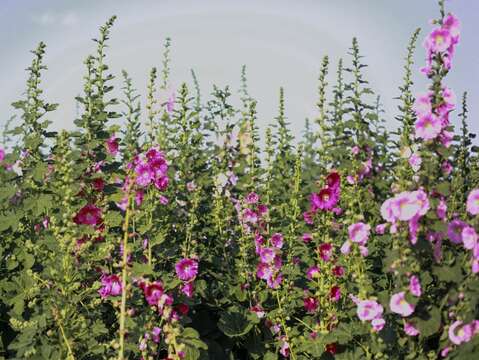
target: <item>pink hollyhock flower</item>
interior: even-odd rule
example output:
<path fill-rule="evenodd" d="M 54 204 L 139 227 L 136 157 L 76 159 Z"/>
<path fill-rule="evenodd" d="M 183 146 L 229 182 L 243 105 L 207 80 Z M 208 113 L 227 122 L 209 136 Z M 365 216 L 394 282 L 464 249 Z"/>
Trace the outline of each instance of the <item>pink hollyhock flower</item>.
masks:
<path fill-rule="evenodd" d="M 336 302 L 340 300 L 341 296 L 341 291 L 340 287 L 335 285 L 330 290 L 330 297 L 332 301 Z"/>
<path fill-rule="evenodd" d="M 451 35 L 453 44 L 457 43 L 459 41 L 460 29 L 460 23 L 457 17 L 456 17 L 452 14 L 450 13 L 444 18 L 443 23 L 443 27 L 449 30 L 450 34 Z"/>
<path fill-rule="evenodd" d="M 332 210 L 338 202 L 339 198 L 337 191 L 330 188 L 322 188 L 319 193 L 313 193 L 310 198 L 311 208 L 314 212 L 318 209 L 323 210 Z"/>
<path fill-rule="evenodd" d="M 419 278 L 415 275 L 414 275 L 410 277 L 409 288 L 409 292 L 410 290 L 411 294 L 417 297 L 420 297 L 422 293 L 421 285 L 420 282 Z"/>
<path fill-rule="evenodd" d="M 318 300 L 316 298 L 310 297 L 306 297 L 308 298 L 304 298 L 303 303 L 304 301 L 304 307 L 307 312 L 311 313 L 315 312 L 319 304 Z"/>
<path fill-rule="evenodd" d="M 3 162 L 5 158 L 5 153 L 4 149 L 0 148 L 0 162 Z"/>
<path fill-rule="evenodd" d="M 117 296 L 121 294 L 122 290 L 122 286 L 120 277 L 116 275 L 107 275 L 103 274 L 101 278 L 101 282 L 102 286 L 98 291 L 101 297 L 102 298 L 106 298 L 110 296 Z"/>
<path fill-rule="evenodd" d="M 416 336 L 420 334 L 419 330 L 414 327 L 411 323 L 407 322 L 405 322 L 404 325 L 404 330 L 407 335 L 412 336 Z"/>
<path fill-rule="evenodd" d="M 135 169 L 136 177 L 136 183 L 140 186 L 145 187 L 149 185 L 153 180 L 155 175 L 153 170 L 148 163 L 141 162 L 136 165 Z"/>
<path fill-rule="evenodd" d="M 319 277 L 320 273 L 320 271 L 318 267 L 316 266 L 311 266 L 307 271 L 307 277 L 309 280 L 313 280 L 311 279 Z"/>
<path fill-rule="evenodd" d="M 394 199 L 396 198 L 390 198 L 385 201 L 382 205 L 380 210 L 382 218 L 390 223 L 394 223 L 397 219 L 393 211 Z"/>
<path fill-rule="evenodd" d="M 371 227 L 367 224 L 360 222 L 353 224 L 348 227 L 349 239 L 353 242 L 363 245 L 366 243 L 369 237 Z"/>
<path fill-rule="evenodd" d="M 360 151 L 360 148 L 356 145 L 351 149 L 351 153 L 354 155 L 358 155 Z"/>
<path fill-rule="evenodd" d="M 472 260 L 471 269 L 472 273 L 476 274 L 479 273 L 479 259 L 477 258 L 473 258 Z"/>
<path fill-rule="evenodd" d="M 452 44 L 452 39 L 451 32 L 446 28 L 437 28 L 432 31 L 427 37 L 425 42 L 425 46 L 427 50 L 433 53 L 437 53 L 444 52 L 449 49 Z"/>
<path fill-rule="evenodd" d="M 476 232 L 473 227 L 469 226 L 465 226 L 467 227 L 464 227 L 461 234 L 462 236 L 462 241 L 464 245 L 464 248 L 471 250 L 476 246 L 478 240 L 478 236 Z"/>
<path fill-rule="evenodd" d="M 243 218 L 246 223 L 250 223 L 254 224 L 257 223 L 258 219 L 258 215 L 252 210 L 248 208 L 245 208 L 243 214 Z"/>
<path fill-rule="evenodd" d="M 162 332 L 161 328 L 156 326 L 154 327 L 153 328 L 151 332 L 152 336 L 152 338 L 153 342 L 158 343 L 160 342 L 160 336 Z"/>
<path fill-rule="evenodd" d="M 185 284 L 181 287 L 181 292 L 187 296 L 187 297 L 191 298 L 193 295 L 194 290 L 194 286 L 193 282 L 189 282 Z"/>
<path fill-rule="evenodd" d="M 259 195 L 254 192 L 252 192 L 248 194 L 245 199 L 246 203 L 250 205 L 255 204 L 259 201 Z"/>
<path fill-rule="evenodd" d="M 260 217 L 262 217 L 268 213 L 268 211 L 269 211 L 267 206 L 263 204 L 259 204 L 257 207 L 257 212 Z"/>
<path fill-rule="evenodd" d="M 415 245 L 417 242 L 417 237 L 419 229 L 419 225 L 420 216 L 416 215 L 410 220 L 408 224 L 409 230 L 409 235 L 411 243 L 411 244 Z"/>
<path fill-rule="evenodd" d="M 272 278 L 275 272 L 275 271 L 274 267 L 270 264 L 259 262 L 257 266 L 256 276 L 261 279 L 266 280 Z"/>
<path fill-rule="evenodd" d="M 96 206 L 92 204 L 88 204 L 83 207 L 79 211 L 75 216 L 73 220 L 76 224 L 80 224 L 94 226 L 100 224 L 102 220 L 101 219 L 102 213 L 101 209 Z"/>
<path fill-rule="evenodd" d="M 442 127 L 441 120 L 432 114 L 428 114 L 419 118 L 418 118 L 415 124 L 415 130 L 416 138 L 421 138 L 426 141 L 434 139 L 441 133 Z"/>
<path fill-rule="evenodd" d="M 262 306 L 258 304 L 250 308 L 250 311 L 256 314 L 259 319 L 261 319 L 265 317 L 266 313 L 262 307 Z"/>
<path fill-rule="evenodd" d="M 184 258 L 179 261 L 175 266 L 176 272 L 179 279 L 185 281 L 189 281 L 194 279 L 198 273 L 198 263 L 195 259 Z"/>
<path fill-rule="evenodd" d="M 161 195 L 160 194 L 159 199 L 160 204 L 165 205 L 166 205 L 170 202 L 169 201 L 168 197 L 164 196 L 165 195 Z"/>
<path fill-rule="evenodd" d="M 319 246 L 319 252 L 321 259 L 325 261 L 329 261 L 329 260 L 332 255 L 333 248 L 332 244 L 328 243 L 324 243 Z"/>
<path fill-rule="evenodd" d="M 382 318 L 376 318 L 372 320 L 371 323 L 373 330 L 373 331 L 377 332 L 382 330 L 384 328 L 385 324 L 385 320 Z"/>
<path fill-rule="evenodd" d="M 479 189 L 475 189 L 470 192 L 470 193 L 467 199 L 467 210 L 471 215 L 475 215 L 479 214 Z"/>
<path fill-rule="evenodd" d="M 106 144 L 107 151 L 110 155 L 114 156 L 118 153 L 119 145 L 119 140 L 113 133 L 109 139 L 107 139 Z"/>
<path fill-rule="evenodd" d="M 262 262 L 269 264 L 273 262 L 276 256 L 276 250 L 272 248 L 266 248 L 266 247 L 260 249 L 259 254 Z"/>
<path fill-rule="evenodd" d="M 157 306 L 162 297 L 164 293 L 164 290 L 163 285 L 160 281 L 156 281 L 149 284 L 142 284 L 142 288 L 144 293 L 145 298 L 148 304 L 152 306 Z"/>
<path fill-rule="evenodd" d="M 350 240 L 346 240 L 343 244 L 340 249 L 340 252 L 345 255 L 349 254 L 351 250 L 352 242 Z"/>
<path fill-rule="evenodd" d="M 289 358 L 290 350 L 289 343 L 287 341 L 283 340 L 279 351 L 282 356 L 287 358 L 288 356 Z"/>
<path fill-rule="evenodd" d="M 283 245 L 283 235 L 279 233 L 274 233 L 276 234 L 273 234 L 270 240 L 272 245 L 276 248 L 281 249 Z"/>
<path fill-rule="evenodd" d="M 375 230 L 376 234 L 381 235 L 383 235 L 385 232 L 386 228 L 388 224 L 386 223 L 382 224 L 380 224 L 375 227 Z"/>
<path fill-rule="evenodd" d="M 468 225 L 466 223 L 460 220 L 456 219 L 456 220 L 451 221 L 448 226 L 447 235 L 451 241 L 455 244 L 460 244 L 462 241 L 462 233 L 463 229 Z"/>
<path fill-rule="evenodd" d="M 390 308 L 392 312 L 399 314 L 404 317 L 410 316 L 414 311 L 415 310 L 415 306 L 411 304 L 408 303 L 405 298 L 405 292 L 400 292 L 393 295 L 392 296 L 390 300 Z"/>
<path fill-rule="evenodd" d="M 450 327 L 448 331 L 448 334 L 450 341 L 456 345 L 459 345 L 465 342 L 466 342 L 470 341 L 473 335 L 474 335 L 472 325 L 468 324 L 461 326 L 464 323 L 461 321 L 455 321 Z M 459 329 L 456 333 L 456 330 L 459 326 Z"/>
<path fill-rule="evenodd" d="M 413 109 L 418 117 L 421 117 L 429 114 L 432 113 L 432 106 L 431 97 L 434 93 L 429 92 L 425 94 L 418 95 L 414 103 L 413 108 Z"/>
<path fill-rule="evenodd" d="M 444 220 L 445 220 L 447 212 L 447 205 L 446 201 L 442 198 L 441 199 L 437 207 L 437 208 L 436 212 L 439 219 Z"/>
<path fill-rule="evenodd" d="M 413 153 L 409 159 L 408 162 L 412 168 L 414 172 L 420 171 L 419 170 L 420 168 L 422 163 L 422 159 L 418 153 Z"/>
<path fill-rule="evenodd" d="M 272 276 L 267 279 L 266 278 L 267 286 L 270 287 L 272 289 L 277 289 L 280 285 L 282 281 L 283 277 L 281 273 L 277 273 L 277 274 Z"/>
<path fill-rule="evenodd" d="M 305 222 L 309 225 L 313 225 L 313 219 L 314 213 L 312 211 L 308 211 L 303 213 L 303 218 Z"/>
<path fill-rule="evenodd" d="M 308 243 L 312 241 L 313 239 L 313 237 L 311 233 L 304 233 L 302 236 L 302 238 L 303 242 L 307 244 Z"/>
<path fill-rule="evenodd" d="M 450 162 L 446 160 L 441 165 L 441 169 L 443 173 L 447 176 L 448 175 L 452 172 L 452 166 Z"/>
<path fill-rule="evenodd" d="M 169 178 L 166 176 L 159 176 L 161 177 L 157 177 L 154 181 L 154 184 L 157 189 L 161 191 L 164 191 L 167 187 L 169 183 Z"/>
<path fill-rule="evenodd" d="M 357 303 L 357 314 L 358 318 L 362 321 L 371 321 L 374 319 L 380 319 L 383 312 L 383 308 L 380 304 L 373 300 L 362 300 Z"/>
<path fill-rule="evenodd" d="M 367 247 L 362 245 L 359 245 L 359 249 L 361 256 L 366 257 L 368 256 L 369 252 Z"/>

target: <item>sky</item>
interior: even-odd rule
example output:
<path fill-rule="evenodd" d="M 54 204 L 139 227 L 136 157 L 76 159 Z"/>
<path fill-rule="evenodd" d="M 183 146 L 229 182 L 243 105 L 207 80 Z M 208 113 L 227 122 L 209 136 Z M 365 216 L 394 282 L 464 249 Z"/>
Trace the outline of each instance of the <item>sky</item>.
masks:
<path fill-rule="evenodd" d="M 49 68 L 44 77 L 43 87 L 47 101 L 60 103 L 60 108 L 50 116 L 54 129 L 73 129 L 76 110 L 74 97 L 80 93 L 85 69 L 83 61 L 96 48 L 91 39 L 98 35 L 98 28 L 112 15 L 119 16 L 112 31 L 107 61 L 116 77 L 114 85 L 121 87 L 121 70 L 126 69 L 132 77 L 135 87 L 145 95 L 148 74 L 152 66 L 161 67 L 163 44 L 167 36 L 172 38 L 171 84 L 173 89 L 185 81 L 191 83 L 191 68 L 197 73 L 204 97 L 211 92 L 212 85 L 230 85 L 235 94 L 240 86 L 241 65 L 246 65 L 249 91 L 258 101 L 258 125 L 263 130 L 277 115 L 279 87 L 284 86 L 286 112 L 293 134 L 299 138 L 307 117 L 313 120 L 316 115 L 317 82 L 322 56 L 329 55 L 331 64 L 329 83 L 334 82 L 334 70 L 340 56 L 349 64 L 347 53 L 353 35 L 358 38 L 364 62 L 370 66 L 364 71 L 372 89 L 379 93 L 386 112 L 384 116 L 390 129 L 396 128 L 398 86 L 402 83 L 404 59 L 409 38 L 417 27 L 422 28 L 415 59 L 415 93 L 425 92 L 427 81 L 418 71 L 424 65 L 423 37 L 432 29 L 429 20 L 439 15 L 436 0 L 118 0 L 0 0 L 0 41 L 2 48 L 0 59 L 0 127 L 14 114 L 10 104 L 21 97 L 25 87 L 26 74 L 24 70 L 31 61 L 30 51 L 42 40 L 47 44 L 45 63 Z M 447 9 L 459 17 L 462 24 L 462 38 L 454 62 L 454 68 L 445 81 L 459 97 L 468 90 L 470 114 L 469 124 L 472 131 L 479 132 L 478 110 L 479 86 L 479 50 L 477 43 L 479 16 L 479 0 L 447 0 Z M 457 116 L 452 116 L 453 123 L 458 123 Z"/>

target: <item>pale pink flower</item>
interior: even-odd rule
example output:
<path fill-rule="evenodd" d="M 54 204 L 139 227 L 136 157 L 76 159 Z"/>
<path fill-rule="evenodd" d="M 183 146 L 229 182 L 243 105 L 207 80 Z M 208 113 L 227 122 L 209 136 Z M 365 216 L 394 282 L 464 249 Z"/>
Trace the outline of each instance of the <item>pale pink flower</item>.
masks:
<path fill-rule="evenodd" d="M 469 342 L 474 334 L 474 330 L 470 324 L 467 324 L 462 326 L 463 322 L 458 320 L 457 319 L 450 327 L 448 331 L 448 334 L 450 341 L 456 345 L 459 345 L 465 342 Z M 459 330 L 456 331 L 456 330 L 459 326 Z"/>
<path fill-rule="evenodd" d="M 462 233 L 462 241 L 465 249 L 472 250 L 476 245 L 478 240 L 478 236 L 476 232 L 473 227 L 469 226 L 467 226 L 463 228 Z"/>
<path fill-rule="evenodd" d="M 442 129 L 442 125 L 441 121 L 438 117 L 433 114 L 427 114 L 417 119 L 415 126 L 415 130 L 416 138 L 420 138 L 427 141 L 434 139 L 439 135 Z"/>
<path fill-rule="evenodd" d="M 363 245 L 366 243 L 369 237 L 371 227 L 367 224 L 360 222 L 359 222 L 349 226 L 348 229 L 349 239 L 353 242 Z"/>
<path fill-rule="evenodd" d="M 413 153 L 409 159 L 408 161 L 414 172 L 420 171 L 419 170 L 420 168 L 422 163 L 422 159 L 418 153 Z"/>
<path fill-rule="evenodd" d="M 405 292 L 400 292 L 393 295 L 392 296 L 390 300 L 390 304 L 389 305 L 392 312 L 399 314 L 404 317 L 410 316 L 414 311 L 415 307 L 415 306 L 407 302 L 405 298 Z"/>
<path fill-rule="evenodd" d="M 358 318 L 362 321 L 370 321 L 380 318 L 383 312 L 383 308 L 380 304 L 373 300 L 362 300 L 357 303 L 357 314 Z"/>
<path fill-rule="evenodd" d="M 373 330 L 373 331 L 377 332 L 382 330 L 384 328 L 385 324 L 385 320 L 382 318 L 376 318 L 372 320 L 371 323 Z"/>
<path fill-rule="evenodd" d="M 479 214 L 479 189 L 475 189 L 470 192 L 470 193 L 467 199 L 467 210 L 471 215 L 475 215 Z"/>
<path fill-rule="evenodd" d="M 404 325 L 404 330 L 407 335 L 412 336 L 416 336 L 420 334 L 419 330 L 412 324 L 408 322 L 405 322 Z"/>

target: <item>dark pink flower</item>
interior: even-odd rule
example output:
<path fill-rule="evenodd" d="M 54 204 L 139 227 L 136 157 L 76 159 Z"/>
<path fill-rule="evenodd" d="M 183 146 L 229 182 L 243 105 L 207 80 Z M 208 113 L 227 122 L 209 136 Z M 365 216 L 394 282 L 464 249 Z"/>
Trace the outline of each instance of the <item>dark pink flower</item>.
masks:
<path fill-rule="evenodd" d="M 332 271 L 333 275 L 337 277 L 341 277 L 343 276 L 345 272 L 343 267 L 339 265 L 337 265 L 333 267 Z"/>
<path fill-rule="evenodd" d="M 304 301 L 304 307 L 307 312 L 311 313 L 315 312 L 319 304 L 318 300 L 316 298 L 312 297 L 306 297 L 308 298 L 304 298 L 303 303 Z"/>
<path fill-rule="evenodd" d="M 308 243 L 312 241 L 313 237 L 311 233 L 304 233 L 302 236 L 302 238 L 303 242 L 307 244 Z"/>
<path fill-rule="evenodd" d="M 192 280 L 197 276 L 198 270 L 198 263 L 195 259 L 184 258 L 179 261 L 175 266 L 176 272 L 179 279 L 184 281 L 188 281 Z"/>
<path fill-rule="evenodd" d="M 250 205 L 255 204 L 259 201 L 259 195 L 254 192 L 252 192 L 248 194 L 245 199 L 246 203 Z"/>
<path fill-rule="evenodd" d="M 160 281 L 156 281 L 149 284 L 145 284 L 143 287 L 143 290 L 145 298 L 149 305 L 153 306 L 157 306 L 162 297 L 164 293 L 164 290 L 163 285 Z"/>
<path fill-rule="evenodd" d="M 96 206 L 92 204 L 88 204 L 83 207 L 79 211 L 75 216 L 73 220 L 76 224 L 80 224 L 94 226 L 100 224 L 102 220 L 101 219 L 102 213 L 101 209 Z"/>
<path fill-rule="evenodd" d="M 283 235 L 279 233 L 274 233 L 276 234 L 273 234 L 270 240 L 272 245 L 276 248 L 281 249 L 283 245 Z"/>
<path fill-rule="evenodd" d="M 321 259 L 325 261 L 329 261 L 329 260 L 332 255 L 333 248 L 332 244 L 328 243 L 324 243 L 319 246 L 319 252 Z"/>
<path fill-rule="evenodd" d="M 193 282 L 189 282 L 185 284 L 181 287 L 181 292 L 187 296 L 187 297 L 191 298 L 193 295 L 194 290 L 194 286 Z"/>
<path fill-rule="evenodd" d="M 454 243 L 454 244 L 458 244 L 462 243 L 462 233 L 463 229 L 468 225 L 466 223 L 458 219 L 451 221 L 448 226 L 447 235 L 449 237 L 450 241 Z"/>
<path fill-rule="evenodd" d="M 106 144 L 107 151 L 110 155 L 114 156 L 118 153 L 119 145 L 119 140 L 113 133 L 109 139 L 107 139 Z"/>
<path fill-rule="evenodd" d="M 409 290 L 413 296 L 420 297 L 422 293 L 421 285 L 419 279 L 416 275 L 412 275 L 409 280 L 410 280 L 409 286 Z"/>
<path fill-rule="evenodd" d="M 335 285 L 330 290 L 330 297 L 332 301 L 336 302 L 340 300 L 341 296 L 341 291 L 340 287 Z"/>

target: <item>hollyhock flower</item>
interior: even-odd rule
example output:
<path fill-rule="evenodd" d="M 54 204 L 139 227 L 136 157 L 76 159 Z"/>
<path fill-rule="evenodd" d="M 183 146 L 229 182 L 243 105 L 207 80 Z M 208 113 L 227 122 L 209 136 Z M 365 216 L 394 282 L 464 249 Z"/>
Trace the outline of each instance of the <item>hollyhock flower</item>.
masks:
<path fill-rule="evenodd" d="M 189 310 L 189 306 L 187 304 L 181 303 L 175 306 L 175 310 L 183 316 L 188 314 Z"/>
<path fill-rule="evenodd" d="M 443 173 L 447 176 L 448 175 L 452 172 L 452 165 L 449 161 L 445 160 L 441 165 L 441 169 Z"/>
<path fill-rule="evenodd" d="M 97 178 L 92 181 L 92 186 L 94 190 L 100 192 L 104 190 L 105 184 L 104 180 L 101 178 Z"/>
<path fill-rule="evenodd" d="M 303 242 L 307 244 L 308 243 L 312 241 L 313 239 L 313 238 L 312 234 L 308 233 L 304 233 L 302 236 L 302 238 Z"/>
<path fill-rule="evenodd" d="M 0 162 L 3 162 L 5 158 L 5 153 L 4 149 L 0 148 Z"/>
<path fill-rule="evenodd" d="M 476 246 L 478 238 L 478 236 L 476 232 L 473 227 L 469 226 L 467 226 L 463 228 L 461 235 L 463 244 L 465 249 L 472 250 Z"/>
<path fill-rule="evenodd" d="M 309 225 L 313 225 L 313 219 L 314 213 L 312 211 L 308 211 L 303 213 L 303 218 L 305 222 Z"/>
<path fill-rule="evenodd" d="M 393 223 L 397 220 L 395 215 L 393 211 L 393 207 L 394 199 L 396 198 L 390 198 L 385 201 L 382 205 L 380 210 L 382 218 L 385 220 L 391 223 Z"/>
<path fill-rule="evenodd" d="M 427 37 L 425 42 L 425 46 L 427 50 L 433 53 L 437 53 L 444 52 L 449 49 L 452 44 L 452 38 L 450 30 L 447 28 L 437 28 L 432 31 Z"/>
<path fill-rule="evenodd" d="M 468 225 L 466 223 L 460 220 L 456 219 L 456 220 L 451 221 L 448 226 L 447 235 L 450 240 L 455 244 L 460 244 L 462 241 L 462 233 L 463 229 Z"/>
<path fill-rule="evenodd" d="M 420 297 L 422 292 L 421 286 L 419 278 L 415 275 L 414 275 L 410 277 L 409 288 L 409 292 L 410 290 L 411 294 L 417 297 Z"/>
<path fill-rule="evenodd" d="M 265 317 L 266 313 L 262 307 L 261 305 L 256 305 L 252 307 L 251 306 L 250 311 L 256 314 L 259 319 L 261 319 Z"/>
<path fill-rule="evenodd" d="M 369 252 L 367 247 L 362 245 L 359 245 L 359 249 L 361 256 L 366 257 L 368 256 Z"/>
<path fill-rule="evenodd" d="M 384 328 L 385 324 L 385 320 L 382 318 L 376 318 L 372 320 L 371 323 L 373 330 L 373 331 L 377 332 L 382 330 Z"/>
<path fill-rule="evenodd" d="M 160 194 L 159 199 L 160 204 L 165 205 L 166 205 L 170 202 L 169 201 L 168 197 L 164 196 L 165 195 L 161 195 Z"/>
<path fill-rule="evenodd" d="M 421 117 L 429 114 L 432 113 L 432 107 L 431 96 L 434 94 L 431 92 L 429 92 L 425 94 L 418 95 L 414 103 L 413 108 L 414 111 L 418 117 Z"/>
<path fill-rule="evenodd" d="M 383 235 L 385 232 L 386 228 L 388 224 L 386 223 L 382 224 L 380 224 L 375 227 L 375 230 L 376 234 L 381 235 Z"/>
<path fill-rule="evenodd" d="M 310 281 L 311 280 L 320 276 L 320 272 L 318 267 L 316 266 L 311 266 L 307 271 L 307 277 Z"/>
<path fill-rule="evenodd" d="M 285 357 L 289 357 L 290 351 L 289 343 L 287 341 L 283 340 L 279 351 L 282 356 Z"/>
<path fill-rule="evenodd" d="M 76 224 L 80 224 L 94 226 L 100 224 L 102 220 L 101 219 L 102 213 L 101 209 L 96 206 L 92 204 L 88 204 L 81 208 L 75 216 L 73 220 Z"/>
<path fill-rule="evenodd" d="M 413 153 L 409 159 L 408 162 L 412 168 L 414 172 L 420 171 L 419 170 L 420 168 L 422 163 L 422 159 L 418 153 Z"/>
<path fill-rule="evenodd" d="M 317 299 L 313 297 L 306 297 L 308 298 L 304 298 L 303 303 L 304 301 L 304 307 L 307 312 L 311 313 L 315 312 L 318 307 L 319 303 Z"/>
<path fill-rule="evenodd" d="M 252 192 L 248 194 L 245 199 L 247 204 L 251 204 L 249 205 L 255 204 L 259 201 L 259 197 L 257 193 Z"/>
<path fill-rule="evenodd" d="M 272 245 L 276 248 L 281 249 L 283 245 L 283 235 L 279 233 L 274 233 L 276 234 L 273 234 L 270 240 Z"/>
<path fill-rule="evenodd" d="M 458 320 L 453 323 L 450 327 L 448 331 L 448 334 L 450 341 L 456 345 L 460 345 L 462 343 L 470 341 L 473 335 L 473 330 L 472 325 L 468 324 L 461 326 L 463 322 Z M 456 333 L 456 328 L 460 327 L 458 331 Z"/>
<path fill-rule="evenodd" d="M 416 138 L 421 138 L 426 141 L 434 139 L 441 133 L 442 127 L 441 120 L 432 114 L 428 114 L 424 116 L 419 118 L 418 118 L 415 124 L 415 130 Z"/>
<path fill-rule="evenodd" d="M 194 289 L 194 285 L 193 282 L 189 282 L 185 284 L 181 287 L 181 292 L 185 295 L 190 298 L 193 296 Z"/>
<path fill-rule="evenodd" d="M 472 260 L 471 269 L 472 273 L 476 274 L 479 273 L 479 259 L 477 258 L 473 258 Z"/>
<path fill-rule="evenodd" d="M 338 172 L 334 171 L 331 171 L 326 178 L 326 183 L 328 187 L 334 190 L 334 189 L 338 189 L 340 185 L 340 176 Z"/>
<path fill-rule="evenodd" d="M 366 243 L 369 237 L 371 227 L 367 224 L 360 222 L 359 222 L 349 226 L 348 229 L 349 239 L 353 242 L 363 245 Z"/>
<path fill-rule="evenodd" d="M 339 300 L 341 297 L 341 291 L 340 287 L 335 285 L 330 290 L 330 298 L 335 302 L 339 301 Z"/>
<path fill-rule="evenodd" d="M 267 206 L 263 204 L 261 204 L 257 206 L 257 212 L 260 217 L 261 217 L 265 216 L 268 212 L 269 211 Z"/>
<path fill-rule="evenodd" d="M 470 193 L 467 199 L 467 210 L 471 215 L 475 215 L 479 214 L 479 189 L 475 189 L 470 192 Z"/>
<path fill-rule="evenodd" d="M 419 330 L 412 325 L 411 323 L 407 322 L 405 322 L 404 325 L 404 330 L 407 335 L 412 336 L 416 336 L 420 334 Z"/>
<path fill-rule="evenodd" d="M 350 240 L 346 240 L 343 244 L 340 249 L 340 252 L 345 255 L 349 254 L 351 250 L 352 242 Z"/>
<path fill-rule="evenodd" d="M 190 192 L 192 192 L 196 190 L 197 188 L 196 183 L 195 185 L 194 181 L 189 181 L 186 185 L 187 190 Z"/>
<path fill-rule="evenodd" d="M 101 297 L 102 298 L 106 298 L 110 296 L 117 296 L 121 294 L 122 290 L 122 285 L 120 277 L 116 275 L 107 275 L 103 274 L 101 278 L 101 282 L 102 286 L 98 291 Z"/>
<path fill-rule="evenodd" d="M 195 259 L 184 258 L 177 262 L 175 266 L 176 272 L 179 279 L 184 281 L 188 281 L 193 280 L 196 276 L 198 272 L 198 263 Z"/>
<path fill-rule="evenodd" d="M 344 275 L 345 271 L 344 272 L 344 267 L 337 265 L 338 266 L 334 266 L 332 270 L 333 275 L 337 277 L 342 277 Z"/>
<path fill-rule="evenodd" d="M 408 223 L 409 231 L 409 236 L 411 244 L 414 245 L 417 243 L 417 239 L 419 228 L 420 223 L 419 225 L 420 216 L 415 215 Z"/>
<path fill-rule="evenodd" d="M 460 23 L 457 17 L 451 13 L 450 13 L 444 18 L 443 23 L 443 27 L 449 30 L 450 34 L 453 38 L 454 43 L 458 41 L 458 38 L 460 34 Z"/>
<path fill-rule="evenodd" d="M 162 332 L 161 328 L 156 326 L 154 326 L 151 332 L 152 336 L 152 341 L 156 343 L 159 343 L 160 341 L 160 336 Z"/>
<path fill-rule="evenodd" d="M 358 155 L 360 151 L 360 148 L 356 145 L 352 147 L 351 152 L 354 155 Z"/>
<path fill-rule="evenodd" d="M 400 292 L 393 295 L 392 296 L 390 300 L 390 304 L 389 305 L 392 312 L 399 314 L 404 317 L 410 316 L 414 311 L 415 310 L 415 306 L 411 304 L 408 303 L 405 298 L 405 292 Z"/>
<path fill-rule="evenodd" d="M 275 271 L 274 267 L 270 264 L 259 262 L 257 266 L 256 276 L 261 279 L 266 280 L 270 279 L 273 275 L 274 275 Z"/>
<path fill-rule="evenodd" d="M 444 220 L 445 220 L 447 212 L 447 204 L 446 202 L 442 197 L 437 207 L 436 212 L 439 219 Z"/>
<path fill-rule="evenodd" d="M 333 248 L 332 244 L 328 243 L 324 243 L 319 246 L 319 252 L 321 259 L 328 262 L 332 254 Z"/>
<path fill-rule="evenodd" d="M 257 223 L 258 219 L 258 215 L 252 210 L 248 208 L 245 208 L 243 214 L 243 218 L 244 222 L 253 224 Z"/>
<path fill-rule="evenodd" d="M 155 281 L 155 282 L 148 284 L 144 284 L 142 287 L 144 294 L 146 300 L 149 305 L 153 306 L 157 306 L 162 297 L 164 293 L 164 291 L 163 284 L 159 281 Z"/>
<path fill-rule="evenodd" d="M 154 179 L 154 175 L 155 175 L 153 170 L 150 166 L 149 164 L 142 162 L 138 163 L 135 168 L 136 178 L 136 183 L 140 186 L 145 187 L 149 185 L 152 181 Z"/>
<path fill-rule="evenodd" d="M 118 153 L 119 145 L 119 140 L 113 133 L 109 139 L 107 139 L 106 144 L 107 151 L 110 155 L 114 156 Z"/>
<path fill-rule="evenodd" d="M 273 262 L 276 256 L 276 250 L 272 248 L 268 248 L 264 247 L 266 248 L 262 248 L 259 250 L 259 254 L 262 262 L 269 264 Z"/>
<path fill-rule="evenodd" d="M 383 308 L 380 304 L 373 300 L 362 300 L 357 303 L 357 314 L 358 318 L 362 321 L 371 321 L 375 319 L 381 318 L 383 312 Z"/>
<path fill-rule="evenodd" d="M 313 193 L 310 198 L 311 208 L 314 212 L 318 209 L 325 210 L 332 210 L 337 203 L 339 199 L 337 191 L 330 188 L 322 188 L 319 193 Z"/>
<path fill-rule="evenodd" d="M 267 283 L 267 286 L 271 288 L 272 289 L 277 289 L 281 283 L 283 278 L 282 274 L 281 273 L 277 273 L 277 274 L 273 276 L 266 279 Z"/>

